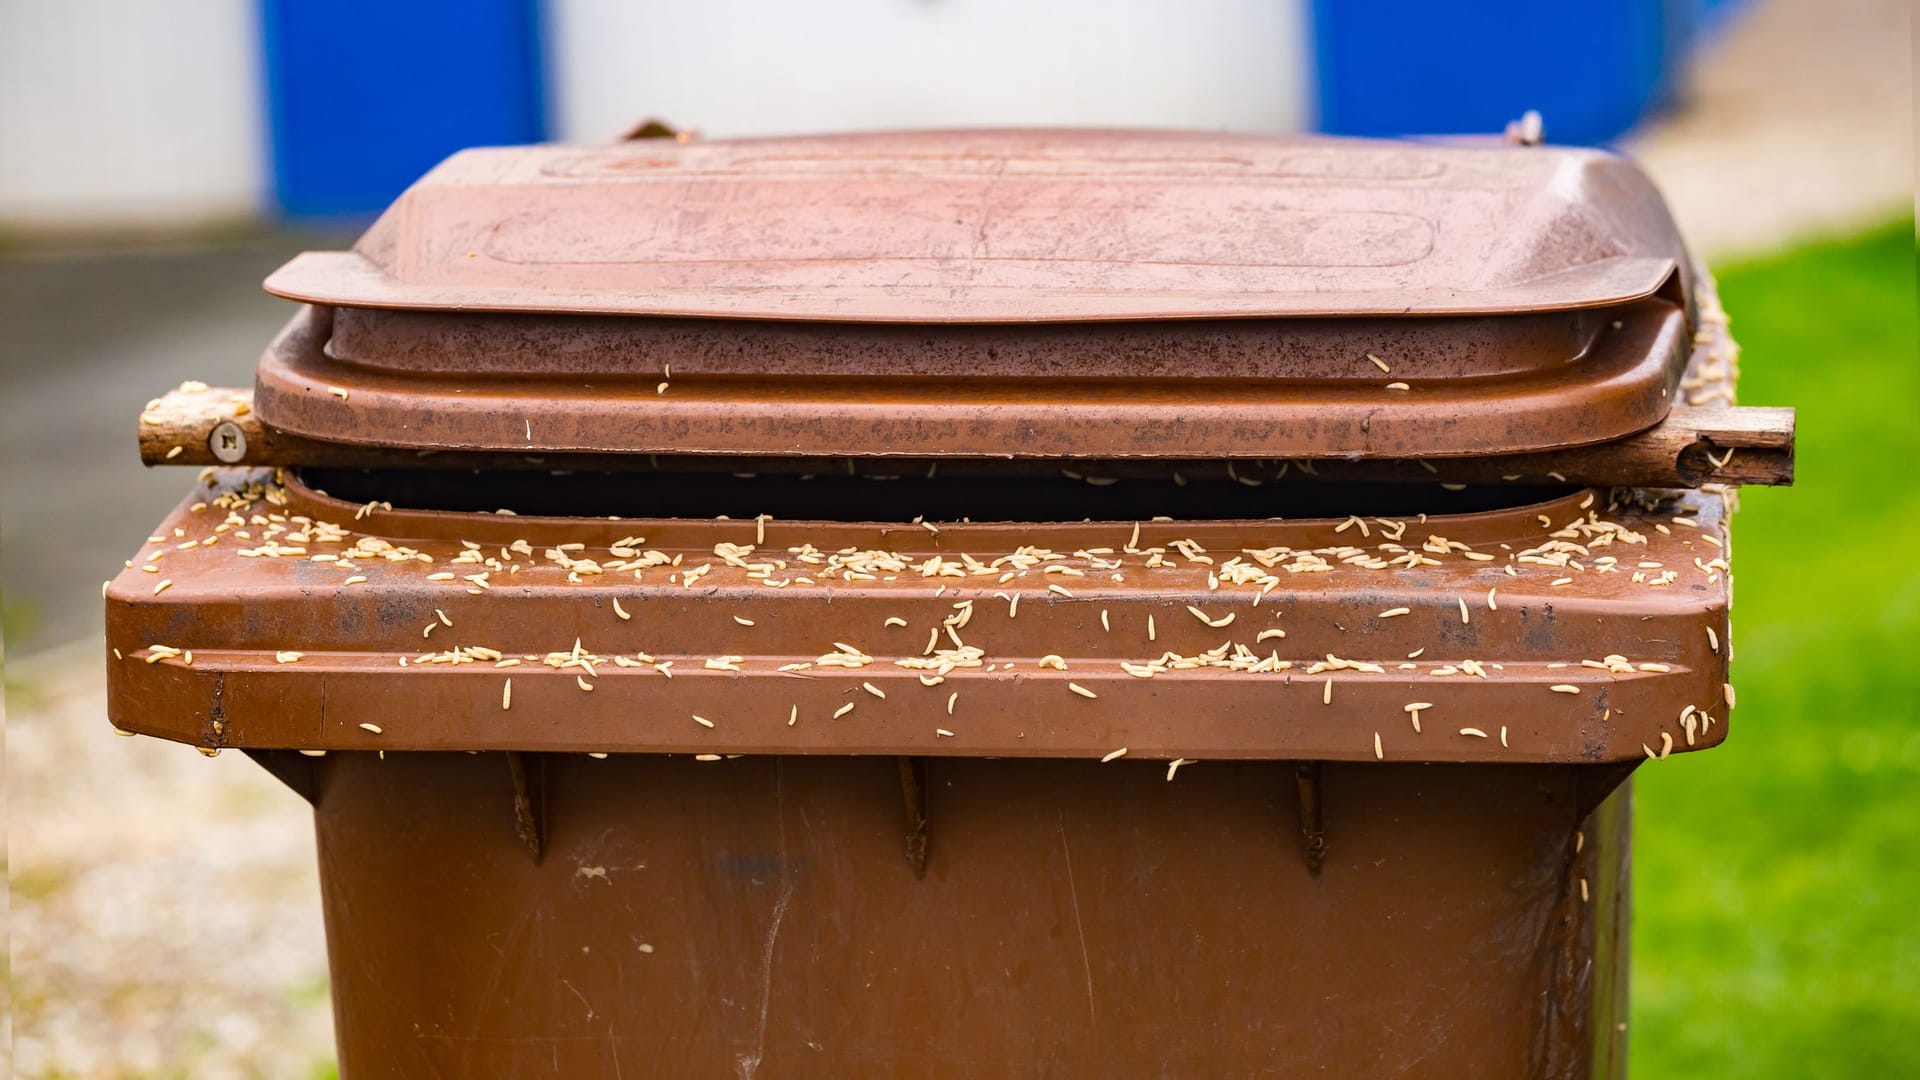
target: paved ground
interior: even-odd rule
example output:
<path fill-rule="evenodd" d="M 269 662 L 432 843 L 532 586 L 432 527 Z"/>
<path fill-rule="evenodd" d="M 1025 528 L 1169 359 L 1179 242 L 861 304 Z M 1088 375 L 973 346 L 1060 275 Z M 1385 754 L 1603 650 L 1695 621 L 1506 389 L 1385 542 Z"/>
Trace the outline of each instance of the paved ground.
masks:
<path fill-rule="evenodd" d="M 1915 135 L 1910 4 L 1903 0 L 1798 0 L 1758 4 L 1700 55 L 1685 108 L 1652 124 L 1628 145 L 1658 181 L 1695 250 L 1717 257 L 1762 251 L 1792 240 L 1872 225 L 1914 206 Z"/>
<path fill-rule="evenodd" d="M 9 607 L 28 612 L 29 627 L 10 627 L 7 712 L 11 946 L 19 1076 L 300 1076 L 329 1054 L 330 1034 L 311 836 L 303 803 L 236 754 L 209 761 L 180 747 L 108 735 L 100 679 L 98 583 L 133 550 L 185 487 L 182 475 L 135 465 L 132 419 L 144 399 L 187 378 L 245 384 L 258 351 L 290 310 L 257 290 L 263 275 L 312 240 L 273 238 L 221 251 L 0 258 L 0 471 L 0 574 Z M 1793 237 L 1882 218 L 1911 199 L 1913 144 L 1908 16 L 1902 0 L 1811 0 L 1762 4 L 1702 59 L 1688 111 L 1660 122 L 1634 142 L 1699 249 L 1709 253 L 1764 249 Z"/>
<path fill-rule="evenodd" d="M 64 673 L 57 681 L 41 677 L 8 713 L 17 720 L 8 745 L 9 793 L 15 824 L 10 837 L 16 1068 L 18 1076 L 261 1078 L 304 1078 L 331 1057 L 331 1027 L 312 833 L 304 803 L 235 752 L 211 761 L 181 747 L 108 735 L 98 653 L 91 641 L 45 656 L 41 673 Z"/>

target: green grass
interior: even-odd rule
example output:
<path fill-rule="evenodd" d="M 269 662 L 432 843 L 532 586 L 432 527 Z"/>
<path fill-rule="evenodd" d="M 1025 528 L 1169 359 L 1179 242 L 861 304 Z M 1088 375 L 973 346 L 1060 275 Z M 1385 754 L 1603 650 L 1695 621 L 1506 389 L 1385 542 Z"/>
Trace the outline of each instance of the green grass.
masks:
<path fill-rule="evenodd" d="M 1915 236 L 1908 220 L 1864 235 L 1720 270 L 1721 293 L 1743 351 L 1742 402 L 1799 408 L 1797 483 L 1789 489 L 1747 489 L 1735 526 L 1734 678 L 1740 701 L 1726 746 L 1640 770 L 1636 781 L 1635 900 L 1630 1064 L 1635 1077 L 1883 1077 L 1920 1075 L 1920 710 L 1920 560 L 1906 547 L 1920 532 L 1920 342 L 1916 336 Z"/>

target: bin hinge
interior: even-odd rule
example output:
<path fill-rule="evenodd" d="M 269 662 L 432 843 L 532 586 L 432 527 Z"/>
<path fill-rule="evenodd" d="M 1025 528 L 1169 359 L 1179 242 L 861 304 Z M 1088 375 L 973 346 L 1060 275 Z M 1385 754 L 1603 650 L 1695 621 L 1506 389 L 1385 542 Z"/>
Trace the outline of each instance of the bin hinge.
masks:
<path fill-rule="evenodd" d="M 1318 877 L 1325 860 L 1326 850 L 1322 803 L 1321 766 L 1317 761 L 1296 764 L 1295 772 L 1304 856 L 1310 875 Z"/>
<path fill-rule="evenodd" d="M 928 818 L 926 798 L 926 764 L 924 758 L 903 756 L 898 759 L 898 768 L 905 808 L 905 839 L 906 855 L 916 877 L 925 877 L 928 840 Z"/>
<path fill-rule="evenodd" d="M 694 132 L 678 128 L 664 120 L 654 117 L 646 117 L 632 123 L 621 135 L 617 141 L 621 142 L 665 138 L 684 143 L 694 138 Z"/>
<path fill-rule="evenodd" d="M 542 860 L 545 832 L 544 757 L 538 753 L 507 751 L 506 756 L 514 791 L 513 807 L 516 832 L 529 851 L 536 865 Z"/>
<path fill-rule="evenodd" d="M 1504 138 L 1508 142 L 1522 146 L 1538 146 L 1544 142 L 1544 123 L 1541 114 L 1536 110 L 1527 110 L 1520 118 L 1507 124 L 1504 133 Z"/>

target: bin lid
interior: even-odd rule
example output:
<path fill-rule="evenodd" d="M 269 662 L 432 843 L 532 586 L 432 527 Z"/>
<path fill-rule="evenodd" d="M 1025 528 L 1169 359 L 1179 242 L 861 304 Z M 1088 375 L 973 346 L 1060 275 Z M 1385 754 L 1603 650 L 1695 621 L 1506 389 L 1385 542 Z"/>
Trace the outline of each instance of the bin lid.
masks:
<path fill-rule="evenodd" d="M 1593 150 L 1159 132 L 1024 130 L 908 133 L 474 150 L 453 156 L 410 189 L 349 252 L 302 254 L 267 280 L 269 291 L 313 305 L 262 358 L 255 404 L 266 424 L 313 439 L 429 450 L 809 456 L 1363 458 L 1515 453 L 1613 441 L 1664 419 L 1689 355 L 1690 264 L 1657 191 L 1625 158 Z"/>
<path fill-rule="evenodd" d="M 1655 188 L 1631 162 L 1598 150 L 1170 132 L 990 130 L 481 149 L 460 152 L 425 175 L 348 252 L 304 253 L 267 279 L 269 292 L 310 303 L 362 307 L 902 323 L 991 323 L 1193 318 L 1516 313 L 1614 305 L 1653 294 L 1686 267 L 1680 238 Z"/>

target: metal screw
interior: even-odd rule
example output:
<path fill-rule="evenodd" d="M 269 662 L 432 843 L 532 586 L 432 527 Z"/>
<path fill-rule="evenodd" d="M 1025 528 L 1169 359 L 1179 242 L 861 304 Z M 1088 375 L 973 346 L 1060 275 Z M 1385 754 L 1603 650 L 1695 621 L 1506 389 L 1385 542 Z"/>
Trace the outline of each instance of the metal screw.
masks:
<path fill-rule="evenodd" d="M 233 420 L 219 422 L 211 431 L 208 441 L 210 451 L 219 462 L 230 464 L 238 463 L 245 458 L 248 446 L 244 431 Z"/>

